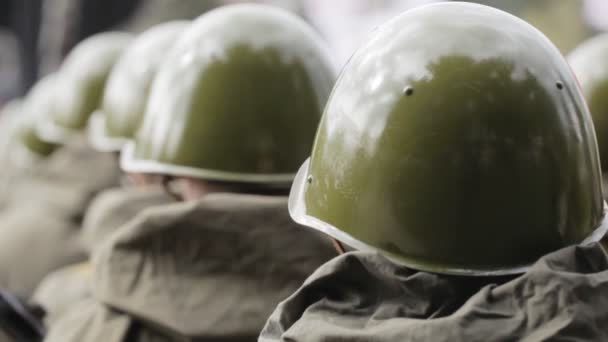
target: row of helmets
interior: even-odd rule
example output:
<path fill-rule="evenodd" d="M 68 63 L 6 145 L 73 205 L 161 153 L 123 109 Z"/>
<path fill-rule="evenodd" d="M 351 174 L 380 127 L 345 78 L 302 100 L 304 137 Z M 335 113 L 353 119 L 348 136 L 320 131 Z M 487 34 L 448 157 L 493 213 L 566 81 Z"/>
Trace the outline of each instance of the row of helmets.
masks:
<path fill-rule="evenodd" d="M 103 151 L 122 151 L 121 164 L 125 171 L 172 175 L 280 187 L 292 186 L 289 209 L 295 221 L 318 230 L 361 250 L 375 250 L 399 262 L 418 269 L 453 274 L 486 275 L 518 273 L 541 256 L 566 245 L 600 240 L 608 227 L 602 193 L 600 162 L 592 119 L 575 77 L 563 56 L 543 34 L 520 19 L 493 8 L 467 3 L 449 2 L 413 8 L 378 28 L 345 65 L 337 80 L 323 42 L 305 22 L 284 11 L 260 5 L 232 5 L 213 10 L 192 22 L 175 22 L 158 25 L 134 39 L 123 33 L 105 33 L 87 39 L 72 51 L 59 71 L 32 89 L 31 97 L 47 95 L 47 118 L 38 117 L 32 127 L 39 135 L 29 134 L 35 149 L 46 153 L 86 128 L 93 145 Z M 601 158 L 608 164 L 608 67 L 597 69 L 601 61 L 608 61 L 608 37 L 593 40 L 572 55 L 572 62 L 588 95 L 600 137 Z"/>

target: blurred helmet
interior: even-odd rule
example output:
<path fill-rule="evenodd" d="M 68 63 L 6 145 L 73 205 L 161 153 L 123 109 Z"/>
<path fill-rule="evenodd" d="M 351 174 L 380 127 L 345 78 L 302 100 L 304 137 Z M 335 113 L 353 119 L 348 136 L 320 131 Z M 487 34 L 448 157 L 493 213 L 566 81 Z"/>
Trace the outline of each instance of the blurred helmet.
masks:
<path fill-rule="evenodd" d="M 119 151 L 128 140 L 132 139 L 143 115 L 152 81 L 158 69 L 178 36 L 188 25 L 188 21 L 175 21 L 156 26 L 139 35 L 125 51 L 112 69 L 106 84 L 100 110 L 94 113 L 89 122 L 89 139 L 93 147 L 101 151 Z"/>
<path fill-rule="evenodd" d="M 263 5 L 233 5 L 211 11 L 196 20 L 182 35 L 160 69 L 153 84 L 145 115 L 136 138 L 123 149 L 122 167 L 126 171 L 194 177 L 209 180 L 260 184 L 264 186 L 289 186 L 299 165 L 309 153 L 319 119 L 335 78 L 323 44 L 312 28 L 294 15 L 282 10 Z"/>
<path fill-rule="evenodd" d="M 36 129 L 37 125 L 41 122 L 48 119 L 52 111 L 54 96 L 57 87 L 55 75 L 51 74 L 40 80 L 30 89 L 21 107 L 21 111 L 17 131 L 17 137 L 21 147 L 15 147 L 12 156 L 13 161 L 23 166 L 34 160 L 38 160 L 48 156 L 56 150 L 60 145 L 55 143 L 47 142 L 40 138 Z"/>
<path fill-rule="evenodd" d="M 124 33 L 109 32 L 95 35 L 78 44 L 69 54 L 58 72 L 56 97 L 51 118 L 39 126 L 41 137 L 48 141 L 55 142 L 63 142 L 84 129 L 90 116 L 94 110 L 98 108 L 103 94 L 104 85 L 112 67 L 124 49 L 131 40 L 131 35 Z"/>
<path fill-rule="evenodd" d="M 377 251 L 397 262 L 416 269 L 439 273 L 469 275 L 496 275 L 522 272 L 542 255 L 567 245 L 600 240 L 607 228 L 601 190 L 600 169 L 592 122 L 575 79 L 557 48 L 537 30 L 518 18 L 490 7 L 466 3 L 441 3 L 410 10 L 378 29 L 367 43 L 347 63 L 334 88 L 321 121 L 311 157 L 300 169 L 290 195 L 290 211 L 294 221 L 318 229 L 358 249 Z"/>
<path fill-rule="evenodd" d="M 603 34 L 585 42 L 577 48 L 568 56 L 568 60 L 579 81 L 587 100 L 594 124 L 598 142 L 600 157 L 603 172 L 608 172 L 608 34 Z"/>

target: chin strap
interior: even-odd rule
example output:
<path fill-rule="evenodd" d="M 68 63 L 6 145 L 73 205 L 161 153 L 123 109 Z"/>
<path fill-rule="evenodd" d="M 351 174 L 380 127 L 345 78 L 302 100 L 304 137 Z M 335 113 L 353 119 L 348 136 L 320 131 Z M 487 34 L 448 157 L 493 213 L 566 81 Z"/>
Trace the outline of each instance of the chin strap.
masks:
<path fill-rule="evenodd" d="M 339 254 L 344 254 L 345 252 L 345 250 L 341 242 L 337 240 L 332 238 L 332 243 L 334 247 Z"/>

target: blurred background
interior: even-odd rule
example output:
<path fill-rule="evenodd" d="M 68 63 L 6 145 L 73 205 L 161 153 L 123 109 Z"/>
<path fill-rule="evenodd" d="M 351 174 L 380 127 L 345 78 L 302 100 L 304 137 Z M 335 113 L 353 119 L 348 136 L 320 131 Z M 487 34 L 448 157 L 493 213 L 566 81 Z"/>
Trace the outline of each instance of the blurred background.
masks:
<path fill-rule="evenodd" d="M 55 70 L 72 47 L 87 36 L 106 30 L 120 30 L 139 32 L 158 23 L 175 19 L 191 19 L 217 6 L 240 2 L 256 2 L 279 6 L 296 13 L 310 23 L 323 35 L 330 45 L 336 66 L 340 68 L 373 28 L 409 8 L 442 0 L 265 0 L 249 1 L 227 0 L 0 0 L 0 106 L 11 98 L 23 95 L 40 77 Z M 563 53 L 567 53 L 586 38 L 603 30 L 608 30 L 608 0 L 483 0 L 474 2 L 486 4 L 509 12 L 529 22 L 545 33 Z"/>

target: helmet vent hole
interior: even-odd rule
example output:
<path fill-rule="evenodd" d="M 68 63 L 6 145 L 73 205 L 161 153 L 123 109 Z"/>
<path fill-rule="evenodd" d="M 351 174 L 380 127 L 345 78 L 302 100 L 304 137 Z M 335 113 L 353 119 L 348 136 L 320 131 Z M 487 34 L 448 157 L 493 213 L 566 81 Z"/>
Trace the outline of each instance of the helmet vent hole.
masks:
<path fill-rule="evenodd" d="M 410 96 L 413 95 L 414 91 L 415 90 L 411 87 L 406 87 L 403 92 L 406 96 Z"/>
<path fill-rule="evenodd" d="M 562 82 L 558 81 L 556 84 L 556 87 L 560 90 L 562 90 L 564 86 Z"/>

